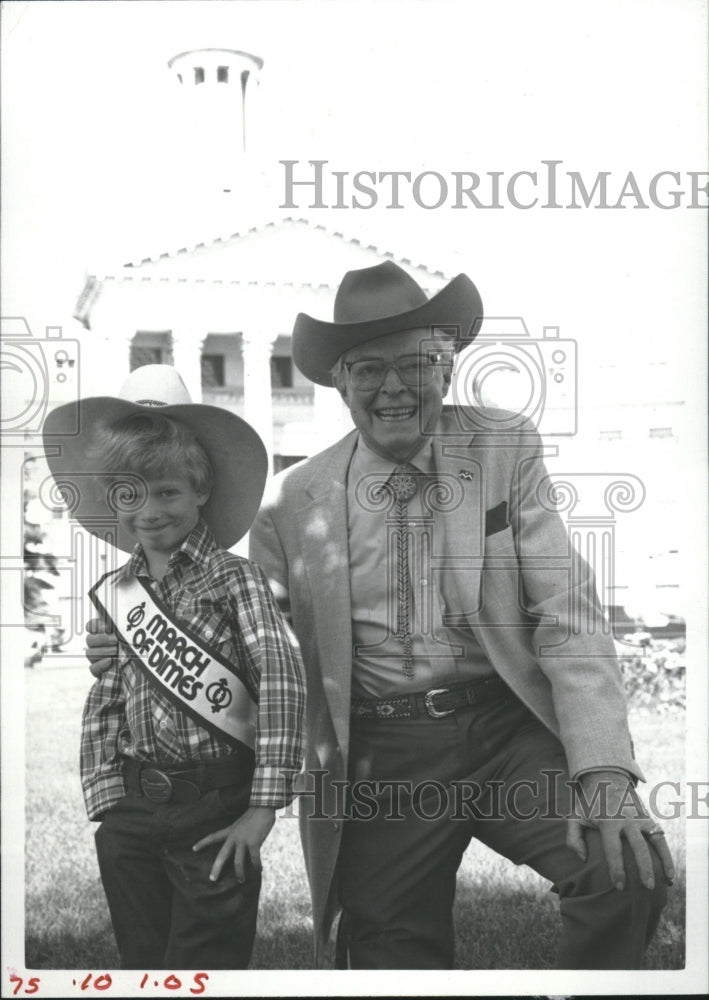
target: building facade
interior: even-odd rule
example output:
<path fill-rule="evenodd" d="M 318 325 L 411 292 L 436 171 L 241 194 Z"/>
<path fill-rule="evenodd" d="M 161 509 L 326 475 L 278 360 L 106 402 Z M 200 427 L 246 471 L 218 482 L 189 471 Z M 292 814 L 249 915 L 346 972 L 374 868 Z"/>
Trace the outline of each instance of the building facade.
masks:
<path fill-rule="evenodd" d="M 257 429 L 267 447 L 272 471 L 277 471 L 333 442 L 351 426 L 336 390 L 312 385 L 293 365 L 290 343 L 295 316 L 300 312 L 331 319 L 336 290 L 345 271 L 393 260 L 412 275 L 430 297 L 453 277 L 401 258 L 390 252 L 294 218 L 286 218 L 129 263 L 112 271 L 88 275 L 74 313 L 82 325 L 81 346 L 83 394 L 116 393 L 131 369 L 147 363 L 172 363 L 184 379 L 194 401 L 222 406 L 243 417 Z"/>

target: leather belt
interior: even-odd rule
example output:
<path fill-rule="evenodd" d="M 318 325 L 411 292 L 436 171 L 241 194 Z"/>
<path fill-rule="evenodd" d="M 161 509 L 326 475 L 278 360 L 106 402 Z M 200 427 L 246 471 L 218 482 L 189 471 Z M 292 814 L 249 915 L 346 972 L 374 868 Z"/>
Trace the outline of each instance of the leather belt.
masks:
<path fill-rule="evenodd" d="M 505 692 L 512 693 L 506 684 L 498 675 L 448 687 L 433 688 L 428 691 L 393 696 L 389 698 L 375 700 L 363 699 L 351 699 L 351 716 L 355 718 L 386 720 L 400 718 L 415 718 L 426 716 L 436 719 L 448 716 L 459 709 L 483 703 L 501 695 Z"/>
<path fill-rule="evenodd" d="M 124 757 L 122 763 L 122 772 L 126 789 L 157 803 L 175 802 L 180 803 L 198 801 L 205 792 L 219 788 L 242 784 L 250 780 L 253 773 L 253 754 L 249 761 L 245 753 L 243 757 L 204 762 L 188 762 L 158 769 L 150 763 Z"/>

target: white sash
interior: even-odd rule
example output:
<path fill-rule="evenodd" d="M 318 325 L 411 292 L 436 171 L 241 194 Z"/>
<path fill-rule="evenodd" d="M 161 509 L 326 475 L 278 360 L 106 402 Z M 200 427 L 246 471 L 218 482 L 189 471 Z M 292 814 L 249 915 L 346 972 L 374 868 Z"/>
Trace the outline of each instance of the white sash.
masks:
<path fill-rule="evenodd" d="M 235 673 L 232 665 L 187 626 L 176 621 L 173 615 L 148 587 L 136 577 L 116 578 L 119 571 L 107 574 L 90 590 L 89 595 L 100 615 L 113 626 L 120 642 L 149 681 L 157 686 L 168 699 L 215 735 L 233 745 L 235 741 L 254 749 L 258 708 L 247 688 Z"/>

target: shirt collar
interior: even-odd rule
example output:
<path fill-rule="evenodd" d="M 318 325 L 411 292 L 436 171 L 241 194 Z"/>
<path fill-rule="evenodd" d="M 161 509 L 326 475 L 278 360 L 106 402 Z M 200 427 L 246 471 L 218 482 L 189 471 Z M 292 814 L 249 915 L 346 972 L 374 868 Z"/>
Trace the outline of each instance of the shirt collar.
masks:
<path fill-rule="evenodd" d="M 401 464 L 380 456 L 369 447 L 360 436 L 358 440 L 353 459 L 358 474 L 376 474 L 389 476 L 396 469 L 400 468 Z M 432 473 L 434 469 L 432 439 L 429 435 L 419 451 L 406 464 L 415 466 L 421 473 Z"/>
<path fill-rule="evenodd" d="M 174 565 L 182 559 L 198 564 L 205 561 L 208 556 L 216 547 L 216 543 L 206 523 L 200 518 L 197 524 L 180 546 L 170 555 L 169 565 Z M 124 566 L 121 573 L 121 578 L 129 576 L 150 576 L 145 555 L 142 546 L 137 543 L 128 562 Z"/>

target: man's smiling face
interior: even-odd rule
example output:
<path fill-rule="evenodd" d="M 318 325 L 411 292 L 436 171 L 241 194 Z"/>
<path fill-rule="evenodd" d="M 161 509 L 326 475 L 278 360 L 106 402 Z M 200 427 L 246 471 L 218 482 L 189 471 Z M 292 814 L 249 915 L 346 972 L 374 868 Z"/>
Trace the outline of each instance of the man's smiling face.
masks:
<path fill-rule="evenodd" d="M 415 329 L 385 336 L 351 349 L 342 357 L 345 367 L 336 377 L 337 386 L 365 443 L 375 452 L 395 462 L 403 462 L 412 457 L 422 446 L 427 435 L 435 429 L 450 382 L 451 364 L 436 364 L 433 369 L 431 381 L 419 387 L 406 385 L 392 367 L 388 370 L 380 386 L 375 389 L 357 388 L 347 367 L 353 362 L 370 361 L 392 363 L 404 357 L 433 351 L 430 329 Z M 446 350 L 446 341 L 441 340 L 441 348 Z"/>

